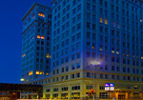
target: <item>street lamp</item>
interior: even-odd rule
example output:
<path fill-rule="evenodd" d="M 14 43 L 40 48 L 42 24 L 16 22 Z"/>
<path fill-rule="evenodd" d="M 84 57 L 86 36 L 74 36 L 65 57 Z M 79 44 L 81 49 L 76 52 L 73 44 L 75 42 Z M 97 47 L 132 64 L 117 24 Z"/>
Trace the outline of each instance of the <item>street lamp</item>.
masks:
<path fill-rule="evenodd" d="M 93 65 L 100 65 L 102 63 L 98 61 L 91 61 L 90 63 Z"/>
<path fill-rule="evenodd" d="M 90 64 L 92 65 L 93 71 L 93 76 L 92 74 L 93 78 L 93 89 L 94 87 L 94 72 L 95 68 L 94 70 L 95 67 L 93 67 L 101 64 L 101 62 L 94 60 L 96 61 L 91 61 Z M 93 100 L 96 99 L 94 97 L 94 93 L 93 96 Z"/>

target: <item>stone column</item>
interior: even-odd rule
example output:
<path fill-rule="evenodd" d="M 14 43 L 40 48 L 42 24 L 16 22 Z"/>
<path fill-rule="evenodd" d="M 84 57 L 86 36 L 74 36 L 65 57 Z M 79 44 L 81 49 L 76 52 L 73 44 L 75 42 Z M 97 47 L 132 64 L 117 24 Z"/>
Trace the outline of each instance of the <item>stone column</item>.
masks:
<path fill-rule="evenodd" d="M 118 100 L 118 96 L 119 94 L 120 93 L 116 92 L 115 93 L 116 100 Z"/>
<path fill-rule="evenodd" d="M 125 99 L 128 99 L 128 92 L 125 92 Z"/>
<path fill-rule="evenodd" d="M 69 83 L 68 88 L 68 100 L 72 100 L 71 98 L 72 88 L 71 90 L 71 85 Z"/>
<path fill-rule="evenodd" d="M 100 95 L 100 86 L 97 82 L 95 91 L 96 93 L 96 97 L 98 97 L 99 99 Z"/>
<path fill-rule="evenodd" d="M 53 88 L 54 87 L 50 88 L 50 99 L 53 99 Z"/>
<path fill-rule="evenodd" d="M 44 91 L 43 94 L 43 98 L 46 99 L 46 88 L 42 90 Z"/>
<path fill-rule="evenodd" d="M 61 87 L 57 89 L 59 89 L 58 92 L 58 100 L 61 100 L 61 88 Z"/>
<path fill-rule="evenodd" d="M 85 100 L 85 97 L 86 97 L 86 84 L 84 82 L 83 83 L 82 82 L 80 83 L 80 98 L 81 100 Z M 83 83 L 84 83 L 84 84 Z"/>
<path fill-rule="evenodd" d="M 130 98 L 133 98 L 133 91 L 131 91 L 130 96 Z"/>
<path fill-rule="evenodd" d="M 140 92 L 140 98 L 143 98 L 143 92 Z"/>

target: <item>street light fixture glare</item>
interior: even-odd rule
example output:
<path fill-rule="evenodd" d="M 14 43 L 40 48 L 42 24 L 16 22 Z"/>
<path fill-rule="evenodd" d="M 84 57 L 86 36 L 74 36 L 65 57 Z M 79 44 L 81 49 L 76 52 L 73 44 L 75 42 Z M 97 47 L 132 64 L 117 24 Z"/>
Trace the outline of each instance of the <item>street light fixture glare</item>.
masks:
<path fill-rule="evenodd" d="M 94 65 L 99 65 L 102 64 L 98 61 L 91 61 L 91 64 Z"/>
<path fill-rule="evenodd" d="M 94 73 L 94 69 L 95 67 L 93 66 L 97 65 L 98 66 L 102 63 L 96 60 L 93 60 L 89 63 L 92 64 L 93 68 L 92 66 L 93 70 L 93 75 Z M 93 76 L 93 91 L 94 89 L 94 74 Z M 93 100 L 95 100 L 94 93 L 93 95 Z"/>

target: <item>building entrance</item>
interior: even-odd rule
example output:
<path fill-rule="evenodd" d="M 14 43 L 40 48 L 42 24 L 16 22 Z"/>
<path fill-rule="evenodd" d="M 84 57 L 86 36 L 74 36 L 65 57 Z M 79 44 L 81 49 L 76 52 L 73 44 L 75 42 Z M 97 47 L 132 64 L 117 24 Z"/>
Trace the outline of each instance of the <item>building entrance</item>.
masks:
<path fill-rule="evenodd" d="M 125 95 L 123 94 L 119 94 L 118 97 L 118 99 L 125 99 Z"/>

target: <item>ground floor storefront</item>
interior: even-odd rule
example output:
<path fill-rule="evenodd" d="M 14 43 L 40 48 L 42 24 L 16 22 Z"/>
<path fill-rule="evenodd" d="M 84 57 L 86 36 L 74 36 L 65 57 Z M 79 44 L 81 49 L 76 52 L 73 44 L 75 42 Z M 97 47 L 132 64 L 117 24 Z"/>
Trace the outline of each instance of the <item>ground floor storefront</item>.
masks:
<path fill-rule="evenodd" d="M 43 99 L 56 100 L 111 100 L 109 99 L 114 100 L 112 99 L 119 100 L 143 100 L 142 84 L 141 83 L 129 82 L 122 81 L 104 80 L 95 79 L 93 83 L 93 80 L 87 79 L 83 79 L 81 80 L 76 80 L 61 82 L 52 84 L 44 85 L 43 94 Z M 107 83 L 113 83 L 114 85 L 114 90 L 110 91 L 106 91 L 105 88 L 105 84 Z"/>

